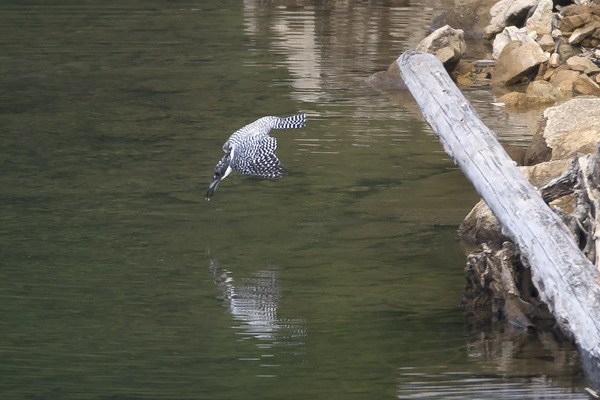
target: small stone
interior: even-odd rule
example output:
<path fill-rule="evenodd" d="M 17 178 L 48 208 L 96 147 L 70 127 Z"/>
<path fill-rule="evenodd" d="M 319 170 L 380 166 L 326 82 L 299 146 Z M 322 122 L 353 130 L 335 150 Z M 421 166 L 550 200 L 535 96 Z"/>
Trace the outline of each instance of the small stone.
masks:
<path fill-rule="evenodd" d="M 468 76 L 466 77 L 471 76 L 476 73 L 476 68 L 472 62 L 468 62 L 460 61 L 459 63 L 453 71 L 459 75 Z"/>
<path fill-rule="evenodd" d="M 510 92 L 500 97 L 497 101 L 500 103 L 504 103 L 506 107 L 511 108 L 526 108 L 528 105 L 528 99 L 526 93 L 516 92 Z"/>
<path fill-rule="evenodd" d="M 549 81 L 550 80 L 554 73 L 554 69 L 550 68 L 545 71 L 543 78 L 545 81 Z"/>
<path fill-rule="evenodd" d="M 559 54 L 557 53 L 553 53 L 549 58 L 548 62 L 548 66 L 552 68 L 555 68 L 561 65 L 561 59 Z"/>
<path fill-rule="evenodd" d="M 562 31 L 559 29 L 553 29 L 551 33 L 552 37 L 555 39 L 559 38 L 563 36 Z"/>
<path fill-rule="evenodd" d="M 535 80 L 542 80 L 545 73 L 548 67 L 547 68 L 547 63 L 540 63 L 538 66 L 538 70 L 535 77 Z"/>
<path fill-rule="evenodd" d="M 456 82 L 458 87 L 468 87 L 472 85 L 473 83 L 473 81 L 467 77 L 466 77 L 462 75 L 458 75 L 456 78 Z"/>

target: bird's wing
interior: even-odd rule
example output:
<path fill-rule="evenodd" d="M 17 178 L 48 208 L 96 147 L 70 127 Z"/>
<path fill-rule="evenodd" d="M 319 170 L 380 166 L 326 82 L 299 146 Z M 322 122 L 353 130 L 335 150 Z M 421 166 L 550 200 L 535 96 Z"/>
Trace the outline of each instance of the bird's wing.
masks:
<path fill-rule="evenodd" d="M 275 178 L 282 177 L 285 173 L 286 169 L 280 162 L 275 153 L 277 146 L 277 140 L 273 137 L 256 137 L 255 140 L 249 141 L 245 143 L 235 150 L 235 156 L 232 161 L 231 166 L 237 172 L 248 175 L 264 178 Z"/>

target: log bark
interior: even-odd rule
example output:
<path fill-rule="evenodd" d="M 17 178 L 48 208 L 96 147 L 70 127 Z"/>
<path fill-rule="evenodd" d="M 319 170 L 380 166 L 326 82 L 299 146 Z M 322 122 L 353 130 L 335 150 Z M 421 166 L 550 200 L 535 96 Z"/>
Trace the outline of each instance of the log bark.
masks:
<path fill-rule="evenodd" d="M 496 216 L 506 233 L 518 247 L 525 265 L 531 268 L 532 280 L 563 332 L 571 337 L 586 357 L 600 363 L 600 287 L 597 281 L 598 273 L 592 263 L 582 254 L 568 228 L 556 214 L 552 212 L 535 188 L 528 182 L 498 142 L 493 132 L 482 122 L 473 108 L 449 77 L 442 64 L 431 54 L 409 51 L 400 56 L 397 62 L 404 80 L 420 108 L 427 122 L 438 137 L 444 148 L 471 182 Z"/>

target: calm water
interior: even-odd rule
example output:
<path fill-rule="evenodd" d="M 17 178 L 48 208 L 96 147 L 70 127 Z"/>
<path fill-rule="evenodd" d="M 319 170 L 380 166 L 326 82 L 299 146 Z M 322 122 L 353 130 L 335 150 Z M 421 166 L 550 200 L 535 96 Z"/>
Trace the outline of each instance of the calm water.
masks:
<path fill-rule="evenodd" d="M 465 261 L 455 229 L 479 197 L 444 153 L 406 93 L 385 94 L 365 87 L 363 78 L 386 67 L 403 51 L 416 45 L 426 34 L 432 18 L 444 7 L 432 1 L 319 2 L 302 0 L 282 2 L 204 0 L 163 2 L 3 2 L 0 6 L 0 82 L 1 249 L 0 288 L 0 399 L 201 399 L 564 398 L 581 399 L 585 381 L 575 349 L 547 335 L 523 336 L 505 327 L 484 331 L 467 329 L 458 307 L 463 290 Z M 221 183 L 211 203 L 203 198 L 222 144 L 233 131 L 263 115 L 289 115 L 302 111 L 310 116 L 306 129 L 273 132 L 279 143 L 278 156 L 289 169 L 289 176 L 272 182 L 234 174 Z M 485 121 L 505 140 L 522 146 L 535 130 L 536 117 L 506 114 L 488 104 L 492 99 L 485 87 L 466 91 Z"/>

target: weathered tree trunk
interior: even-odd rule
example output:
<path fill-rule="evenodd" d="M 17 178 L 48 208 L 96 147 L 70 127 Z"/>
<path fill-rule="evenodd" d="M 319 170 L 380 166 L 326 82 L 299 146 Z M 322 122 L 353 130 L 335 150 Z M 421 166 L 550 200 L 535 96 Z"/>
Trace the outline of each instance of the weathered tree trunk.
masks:
<path fill-rule="evenodd" d="M 530 267 L 533 282 L 561 328 L 568 336 L 573 338 L 585 357 L 600 361 L 600 287 L 597 281 L 598 275 L 594 266 L 582 253 L 575 242 L 572 234 L 562 221 L 546 204 L 538 193 L 525 178 L 497 141 L 494 134 L 479 118 L 474 109 L 451 80 L 441 63 L 433 55 L 409 51 L 398 58 L 397 62 L 404 80 L 420 108 L 426 120 L 440 140 L 445 150 L 468 178 L 496 216 L 506 233 L 518 247 L 525 265 Z"/>

